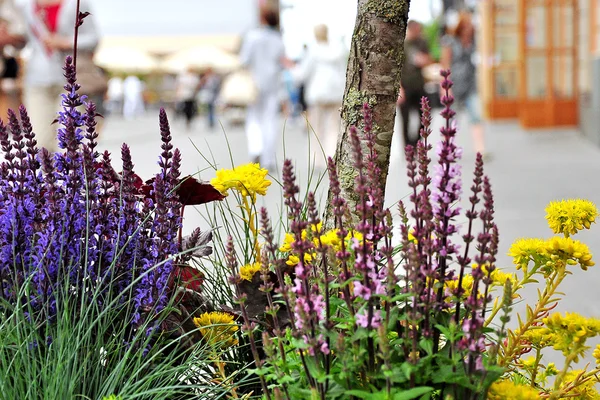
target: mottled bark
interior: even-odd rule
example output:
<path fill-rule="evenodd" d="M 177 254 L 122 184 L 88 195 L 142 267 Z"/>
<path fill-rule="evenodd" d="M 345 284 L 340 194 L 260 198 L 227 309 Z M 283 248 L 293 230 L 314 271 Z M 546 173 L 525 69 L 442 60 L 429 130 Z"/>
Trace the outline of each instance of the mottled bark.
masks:
<path fill-rule="evenodd" d="M 377 162 L 381 172 L 381 180 L 372 183 L 380 186 L 384 194 L 388 172 L 397 99 L 404 54 L 404 40 L 410 0 L 359 0 L 357 17 L 352 42 L 346 78 L 346 86 L 342 110 L 344 128 L 338 139 L 335 158 L 341 185 L 342 194 L 348 203 L 350 211 L 356 210 L 357 199 L 354 180 L 357 174 L 352 165 L 351 146 L 349 138 L 349 128 L 354 124 L 360 129 L 362 122 L 362 108 L 364 103 L 369 103 L 373 113 L 374 130 L 376 134 L 376 147 L 378 154 Z M 328 204 L 325 217 L 327 227 L 333 225 L 331 204 L 332 193 L 328 194 Z"/>

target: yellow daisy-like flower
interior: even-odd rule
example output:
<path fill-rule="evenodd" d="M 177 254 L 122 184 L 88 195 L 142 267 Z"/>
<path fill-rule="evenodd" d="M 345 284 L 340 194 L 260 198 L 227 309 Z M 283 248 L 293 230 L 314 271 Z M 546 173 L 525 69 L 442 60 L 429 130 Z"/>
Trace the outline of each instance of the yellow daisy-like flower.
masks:
<path fill-rule="evenodd" d="M 576 313 L 571 313 L 567 312 L 563 317 L 560 313 L 555 313 L 550 316 L 543 319 L 543 323 L 547 328 L 549 333 L 555 334 L 553 349 L 561 351 L 567 357 L 572 351 L 575 345 L 578 346 L 580 356 L 585 350 L 585 343 L 587 339 L 600 335 L 600 320 L 593 318 L 586 318 Z"/>
<path fill-rule="evenodd" d="M 261 267 L 261 263 L 257 262 L 256 263 L 250 264 L 245 265 L 240 268 L 240 275 L 241 279 L 249 281 L 252 281 L 253 278 L 256 273 L 260 271 Z"/>
<path fill-rule="evenodd" d="M 235 324 L 232 316 L 226 313 L 220 312 L 212 312 L 208 313 L 204 313 L 198 317 L 193 319 L 193 323 L 198 327 L 204 339 L 211 345 L 218 346 L 222 349 L 237 345 L 238 341 L 235 337 L 235 334 L 239 328 L 237 324 Z"/>
<path fill-rule="evenodd" d="M 266 169 L 260 167 L 259 163 L 251 163 L 243 165 L 230 169 L 223 169 L 216 171 L 216 176 L 211 181 L 212 186 L 224 195 L 228 195 L 228 189 L 237 190 L 243 196 L 250 196 L 254 203 L 257 194 L 262 195 L 266 195 L 267 189 L 271 184 L 270 180 L 266 179 L 268 172 Z"/>
<path fill-rule="evenodd" d="M 579 400 L 600 400 L 600 395 L 595 387 L 596 379 L 587 379 L 587 380 L 579 384 L 574 388 L 568 392 L 568 399 Z M 565 376 L 564 381 L 565 382 L 563 386 L 565 386 L 571 383 L 576 382 L 579 376 L 586 372 L 582 370 L 573 370 L 568 372 Z"/>
<path fill-rule="evenodd" d="M 546 207 L 546 217 L 549 227 L 557 234 L 572 235 L 583 229 L 589 229 L 591 225 L 599 214 L 595 204 L 590 201 L 581 199 L 571 199 L 552 202 Z"/>
<path fill-rule="evenodd" d="M 462 296 L 465 298 L 469 297 L 473 289 L 474 280 L 472 274 L 465 274 L 461 283 L 462 291 L 463 289 Z M 444 287 L 452 293 L 455 293 L 458 288 L 459 281 L 458 276 L 457 278 L 444 281 Z M 452 301 L 449 298 L 448 301 Z"/>
<path fill-rule="evenodd" d="M 550 255 L 550 257 L 553 261 L 562 260 L 566 262 L 566 264 L 572 265 L 579 264 L 582 269 L 585 270 L 589 267 L 596 264 L 592 261 L 592 255 L 587 245 L 571 238 L 557 237 L 553 237 L 546 242 L 546 253 Z"/>
<path fill-rule="evenodd" d="M 536 238 L 525 238 L 516 240 L 510 247 L 508 255 L 512 257 L 515 265 L 517 265 L 517 269 L 519 269 L 526 266 L 533 257 L 544 253 L 545 249 L 545 244 L 544 240 Z"/>
<path fill-rule="evenodd" d="M 539 398 L 538 391 L 527 385 L 520 385 L 508 380 L 501 380 L 493 383 L 490 387 L 487 397 L 488 400 L 538 400 Z"/>

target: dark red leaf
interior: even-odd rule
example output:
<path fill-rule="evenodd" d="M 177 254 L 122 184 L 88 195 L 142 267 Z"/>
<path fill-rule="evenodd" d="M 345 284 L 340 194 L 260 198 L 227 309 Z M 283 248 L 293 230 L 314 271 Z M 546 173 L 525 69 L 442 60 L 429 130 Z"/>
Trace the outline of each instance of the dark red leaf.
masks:
<path fill-rule="evenodd" d="M 190 266 L 184 265 L 175 266 L 172 273 L 176 280 L 179 280 L 181 286 L 187 289 L 199 292 L 201 291 L 204 278 L 202 272 Z"/>
<path fill-rule="evenodd" d="M 133 175 L 134 177 L 134 187 L 138 190 L 140 190 L 143 186 L 144 183 L 141 177 L 138 175 L 134 173 Z"/>
<path fill-rule="evenodd" d="M 219 201 L 224 199 L 225 197 L 209 183 L 199 181 L 191 176 L 188 176 L 183 178 L 177 188 L 177 192 L 180 202 L 184 205 L 196 205 L 208 203 L 214 201 Z"/>

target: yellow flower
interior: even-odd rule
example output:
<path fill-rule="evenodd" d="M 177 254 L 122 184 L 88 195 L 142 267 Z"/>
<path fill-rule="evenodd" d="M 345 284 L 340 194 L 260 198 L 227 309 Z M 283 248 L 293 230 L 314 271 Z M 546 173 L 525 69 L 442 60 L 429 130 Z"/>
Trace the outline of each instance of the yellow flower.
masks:
<path fill-rule="evenodd" d="M 512 257 L 515 265 L 517 265 L 517 269 L 519 269 L 526 266 L 533 257 L 544 253 L 545 249 L 545 242 L 541 239 L 533 238 L 517 239 L 510 247 L 508 255 Z"/>
<path fill-rule="evenodd" d="M 597 345 L 593 352 L 593 357 L 595 358 L 597 366 L 600 366 L 600 345 Z"/>
<path fill-rule="evenodd" d="M 506 273 L 496 268 L 491 274 L 491 281 L 492 279 L 491 286 L 500 286 L 502 287 L 507 283 L 505 282 L 510 280 L 514 291 L 518 283 L 518 280 L 515 274 L 511 273 Z"/>
<path fill-rule="evenodd" d="M 473 288 L 474 280 L 472 274 L 465 274 L 461 283 L 462 291 L 463 289 L 462 296 L 464 299 L 470 296 Z M 445 281 L 444 286 L 450 293 L 454 293 L 457 291 L 458 287 L 459 278 L 457 278 Z M 451 301 L 451 299 L 449 298 L 446 300 Z"/>
<path fill-rule="evenodd" d="M 286 264 L 290 266 L 294 266 L 298 264 L 300 259 L 299 260 L 299 256 L 291 254 L 288 257 Z M 315 253 L 305 253 L 304 256 L 304 264 L 308 264 L 312 262 L 312 261 L 315 257 Z"/>
<path fill-rule="evenodd" d="M 566 357 L 574 350 L 575 345 L 579 356 L 587 349 L 584 345 L 586 340 L 600 334 L 600 320 L 593 318 L 586 318 L 576 313 L 567 313 L 563 316 L 559 313 L 555 313 L 550 316 L 543 319 L 543 322 L 550 332 L 554 334 L 555 338 L 553 348 L 562 352 Z"/>
<path fill-rule="evenodd" d="M 295 240 L 294 235 L 290 233 L 286 233 L 285 235 L 283 244 L 280 246 L 279 251 L 284 252 L 291 252 L 292 250 L 291 245 Z"/>
<path fill-rule="evenodd" d="M 228 195 L 228 189 L 236 190 L 243 196 L 247 196 L 251 197 L 254 203 L 257 194 L 262 195 L 266 195 L 267 188 L 271 185 L 271 181 L 265 178 L 269 172 L 257 163 L 244 164 L 233 169 L 223 169 L 216 171 L 216 176 L 211 180 L 211 184 L 220 192 L 224 195 Z"/>
<path fill-rule="evenodd" d="M 562 261 L 570 265 L 579 264 L 582 269 L 585 270 L 589 267 L 596 264 L 592 261 L 592 255 L 587 245 L 584 244 L 579 241 L 570 238 L 558 237 L 551 237 L 546 243 L 546 252 L 554 262 L 558 261 Z"/>
<path fill-rule="evenodd" d="M 591 201 L 580 199 L 570 199 L 557 202 L 551 202 L 546 208 L 546 218 L 551 229 L 557 234 L 563 233 L 567 236 L 575 234 L 580 230 L 590 228 L 591 223 L 593 223 L 598 215 L 598 211 L 595 205 Z"/>
<path fill-rule="evenodd" d="M 573 389 L 568 392 L 569 397 L 567 398 L 570 400 L 600 400 L 600 395 L 595 387 L 596 380 L 589 378 L 582 383 L 577 384 Z M 564 386 L 572 383 L 577 381 L 579 376 L 586 372 L 582 370 L 573 370 L 568 372 L 565 376 L 564 381 Z"/>
<path fill-rule="evenodd" d="M 320 240 L 321 245 L 325 247 L 330 247 L 336 249 L 340 247 L 340 240 L 336 229 L 328 230 L 325 234 L 321 235 Z"/>
<path fill-rule="evenodd" d="M 557 338 L 555 334 L 553 333 L 547 328 L 539 326 L 534 326 L 536 327 L 531 327 L 524 332 L 522 336 L 524 340 L 528 341 L 534 348 L 539 349 L 552 346 L 556 343 Z"/>
<path fill-rule="evenodd" d="M 555 363 L 551 362 L 549 362 L 544 371 L 546 376 L 554 376 L 558 375 L 559 372 L 557 368 L 556 367 Z"/>
<path fill-rule="evenodd" d="M 520 385 L 508 380 L 501 380 L 493 383 L 490 387 L 487 398 L 489 400 L 538 400 L 539 398 L 538 391 L 531 387 L 526 385 Z"/>
<path fill-rule="evenodd" d="M 322 232 L 322 222 L 310 226 L 312 241 L 315 248 L 320 246 L 327 247 L 335 251 L 340 251 L 342 246 L 339 238 L 337 229 L 330 230 L 317 237 L 317 233 Z M 298 264 L 299 260 L 298 254 L 295 254 L 291 246 L 295 239 L 294 235 L 290 233 L 286 233 L 283 242 L 279 248 L 279 251 L 286 253 L 290 253 L 286 262 L 287 265 L 294 266 Z M 350 231 L 343 240 L 347 249 L 351 246 L 351 240 L 355 239 L 362 243 L 364 237 L 361 233 L 354 231 Z M 316 252 L 314 250 L 304 254 L 304 262 L 309 263 L 313 261 L 316 256 Z M 302 239 L 306 240 L 308 236 L 307 230 L 306 229 L 301 232 Z"/>
<path fill-rule="evenodd" d="M 253 278 L 256 273 L 260 271 L 261 267 L 261 263 L 257 262 L 256 263 L 250 264 L 245 265 L 240 268 L 240 275 L 241 279 L 249 281 L 252 281 Z"/>
<path fill-rule="evenodd" d="M 232 316 L 226 313 L 220 312 L 212 312 L 208 313 L 204 313 L 198 317 L 193 319 L 193 323 L 198 327 L 204 339 L 212 346 L 218 346 L 221 348 L 227 348 L 235 345 L 239 342 L 234 336 L 239 328 L 237 324 L 235 324 Z"/>

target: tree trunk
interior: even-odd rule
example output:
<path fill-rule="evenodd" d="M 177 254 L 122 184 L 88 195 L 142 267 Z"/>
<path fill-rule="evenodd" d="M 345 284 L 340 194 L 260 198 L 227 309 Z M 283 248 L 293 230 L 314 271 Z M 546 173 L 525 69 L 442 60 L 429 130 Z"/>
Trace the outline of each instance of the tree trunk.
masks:
<path fill-rule="evenodd" d="M 384 194 L 387 179 L 395 117 L 396 104 L 404 55 L 404 40 L 410 0 L 359 0 L 357 17 L 353 36 L 346 77 L 346 88 L 341 112 L 344 128 L 338 140 L 335 158 L 343 196 L 348 203 L 350 210 L 356 210 L 357 197 L 354 189 L 356 172 L 352 164 L 352 152 L 349 137 L 349 128 L 354 125 L 361 129 L 363 104 L 368 103 L 371 107 L 373 115 L 373 128 L 376 135 L 377 162 L 381 172 L 381 180 L 373 184 L 379 184 Z M 332 194 L 330 190 L 325 217 L 326 226 L 333 226 Z"/>

